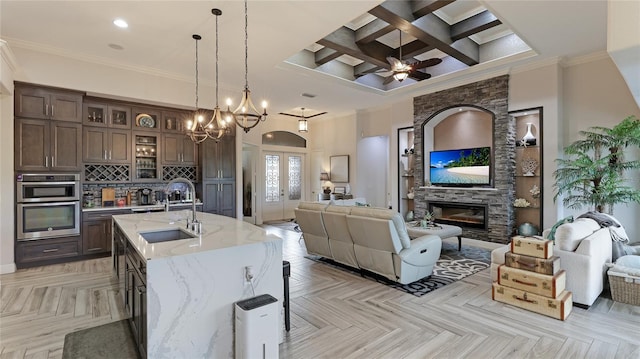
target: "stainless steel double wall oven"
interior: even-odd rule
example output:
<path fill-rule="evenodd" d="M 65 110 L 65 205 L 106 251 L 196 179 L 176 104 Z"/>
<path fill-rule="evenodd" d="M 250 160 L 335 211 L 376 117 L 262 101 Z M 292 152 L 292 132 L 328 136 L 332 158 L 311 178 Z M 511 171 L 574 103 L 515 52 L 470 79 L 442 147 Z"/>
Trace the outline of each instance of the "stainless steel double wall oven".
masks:
<path fill-rule="evenodd" d="M 80 234 L 80 195 L 81 191 L 80 174 L 18 174 L 16 180 L 16 221 L 17 241 L 24 241 L 78 235 Z"/>

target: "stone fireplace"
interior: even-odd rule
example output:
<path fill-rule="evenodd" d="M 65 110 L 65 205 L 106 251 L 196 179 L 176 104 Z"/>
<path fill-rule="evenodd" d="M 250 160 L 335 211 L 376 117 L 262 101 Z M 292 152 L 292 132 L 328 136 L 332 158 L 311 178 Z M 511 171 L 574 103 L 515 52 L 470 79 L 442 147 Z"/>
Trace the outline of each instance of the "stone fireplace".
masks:
<path fill-rule="evenodd" d="M 515 221 L 515 214 L 512 204 L 515 198 L 515 183 L 514 179 L 515 163 L 515 121 L 508 115 L 508 89 L 509 75 L 503 75 L 498 77 L 414 98 L 415 168 L 415 180 L 417 188 L 415 192 L 415 216 L 420 219 L 429 208 L 430 203 L 449 204 L 450 207 L 463 206 L 473 206 L 484 209 L 484 226 L 471 226 L 459 225 L 463 230 L 463 236 L 476 239 L 500 243 L 508 243 L 513 232 Z M 442 112 L 460 106 L 475 107 L 491 114 L 493 127 L 492 152 L 492 185 L 488 187 L 440 187 L 425 185 L 424 160 L 423 127 Z M 464 145 L 464 137 L 459 140 Z"/>

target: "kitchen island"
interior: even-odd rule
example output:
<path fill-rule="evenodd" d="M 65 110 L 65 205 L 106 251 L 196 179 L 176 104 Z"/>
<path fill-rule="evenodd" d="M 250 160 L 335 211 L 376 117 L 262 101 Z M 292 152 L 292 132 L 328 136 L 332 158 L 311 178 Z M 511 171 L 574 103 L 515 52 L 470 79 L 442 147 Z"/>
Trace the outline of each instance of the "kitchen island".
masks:
<path fill-rule="evenodd" d="M 269 235 L 261 228 L 233 218 L 198 212 L 197 217 L 202 223 L 202 233 L 191 238 L 149 243 L 140 233 L 186 228 L 186 220 L 191 217 L 191 210 L 132 214 L 113 216 L 113 256 L 117 274 L 124 277 L 125 307 L 131 317 L 132 328 L 141 352 L 150 358 L 234 358 L 234 302 L 262 294 L 270 294 L 282 303 L 283 291 L 282 266 L 282 243 L 280 237 Z M 253 278 L 249 281 L 245 278 L 248 267 Z M 125 245 L 124 251 L 117 250 L 121 247 L 120 241 Z"/>

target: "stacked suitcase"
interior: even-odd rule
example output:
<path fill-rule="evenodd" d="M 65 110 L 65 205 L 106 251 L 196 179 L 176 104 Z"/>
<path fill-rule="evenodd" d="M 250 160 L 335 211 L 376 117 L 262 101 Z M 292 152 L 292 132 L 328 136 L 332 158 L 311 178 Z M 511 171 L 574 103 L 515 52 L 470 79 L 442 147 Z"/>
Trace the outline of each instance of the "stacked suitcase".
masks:
<path fill-rule="evenodd" d="M 536 237 L 514 236 L 510 245 L 510 252 L 505 253 L 505 264 L 498 267 L 498 281 L 493 283 L 492 296 L 494 300 L 512 305 L 561 320 L 565 320 L 571 311 L 572 307 L 572 293 L 565 290 L 566 278 L 566 272 L 560 269 L 560 258 L 553 255 L 553 242 Z"/>

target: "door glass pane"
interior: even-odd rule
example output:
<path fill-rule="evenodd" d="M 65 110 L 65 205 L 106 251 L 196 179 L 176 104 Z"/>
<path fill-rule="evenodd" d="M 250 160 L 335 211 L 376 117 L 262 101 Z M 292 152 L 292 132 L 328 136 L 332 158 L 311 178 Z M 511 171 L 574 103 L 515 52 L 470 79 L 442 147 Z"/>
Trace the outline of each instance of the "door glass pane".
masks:
<path fill-rule="evenodd" d="M 288 180 L 289 178 L 288 186 L 289 200 L 301 200 L 301 157 L 297 156 L 289 156 L 289 161 Z"/>
<path fill-rule="evenodd" d="M 279 174 L 280 176 L 279 169 L 280 166 L 279 162 L 280 156 L 276 155 L 266 155 L 265 158 L 266 177 L 265 178 L 266 183 L 265 200 L 267 202 L 278 202 L 280 198 L 279 193 L 279 180 L 280 182 Z"/>

